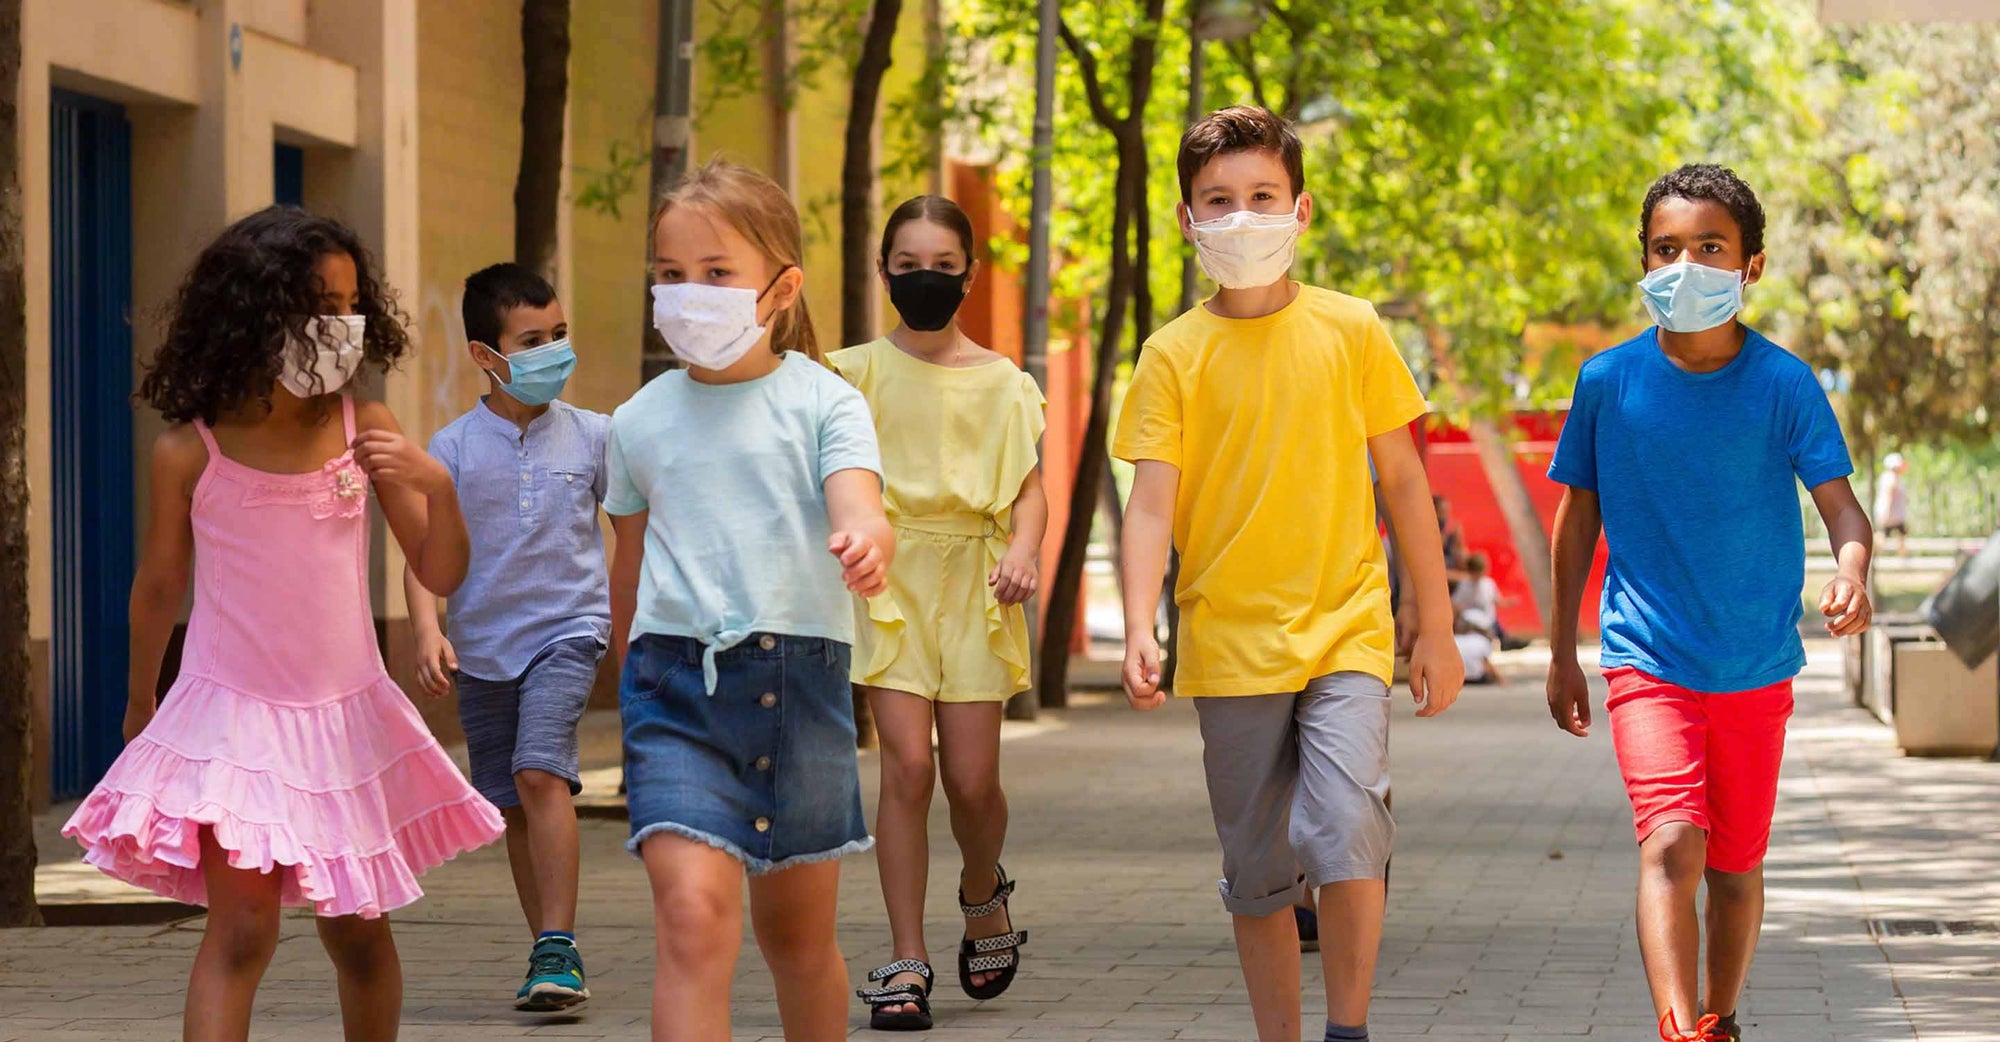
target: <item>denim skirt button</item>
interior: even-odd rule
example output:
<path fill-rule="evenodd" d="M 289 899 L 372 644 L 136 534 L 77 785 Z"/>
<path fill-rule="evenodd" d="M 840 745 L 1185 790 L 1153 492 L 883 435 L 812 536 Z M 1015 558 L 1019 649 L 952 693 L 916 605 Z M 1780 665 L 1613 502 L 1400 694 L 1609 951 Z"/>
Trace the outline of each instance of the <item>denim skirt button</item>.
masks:
<path fill-rule="evenodd" d="M 776 646 L 776 638 L 770 635 L 765 635 L 760 639 L 759 646 L 764 650 L 773 650 Z"/>
<path fill-rule="evenodd" d="M 772 765 L 772 759 L 768 756 L 760 756 L 755 762 L 756 769 L 760 771 L 769 771 Z"/>
<path fill-rule="evenodd" d="M 775 693 L 767 692 L 760 697 L 760 703 L 763 707 L 768 708 L 775 706 L 777 702 L 777 697 Z"/>
<path fill-rule="evenodd" d="M 768 832 L 772 824 L 770 818 L 758 817 L 754 823 L 756 830 L 760 833 Z"/>

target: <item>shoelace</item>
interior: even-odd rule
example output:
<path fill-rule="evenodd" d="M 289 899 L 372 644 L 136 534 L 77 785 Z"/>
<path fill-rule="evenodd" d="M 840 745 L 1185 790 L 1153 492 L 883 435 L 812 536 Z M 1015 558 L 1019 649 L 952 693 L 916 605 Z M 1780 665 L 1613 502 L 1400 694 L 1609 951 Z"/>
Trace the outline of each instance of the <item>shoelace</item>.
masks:
<path fill-rule="evenodd" d="M 572 972 L 571 960 L 566 953 L 551 947 L 536 950 L 531 956 L 530 967 L 530 975 L 536 977 L 563 975 Z"/>
<path fill-rule="evenodd" d="M 1728 1042 L 1727 1036 L 1715 1033 L 1722 1019 L 1716 1014 L 1706 1014 L 1699 1017 L 1691 1032 L 1682 1032 L 1673 1011 L 1669 1010 L 1660 1020 L 1659 1031 L 1662 1042 Z"/>

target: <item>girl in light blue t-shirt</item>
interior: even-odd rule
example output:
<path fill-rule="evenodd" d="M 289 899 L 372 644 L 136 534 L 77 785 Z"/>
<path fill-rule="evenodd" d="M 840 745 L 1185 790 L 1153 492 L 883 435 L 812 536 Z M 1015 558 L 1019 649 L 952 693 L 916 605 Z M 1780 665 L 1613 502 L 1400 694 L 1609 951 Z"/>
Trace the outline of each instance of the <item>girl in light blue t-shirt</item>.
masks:
<path fill-rule="evenodd" d="M 653 889 L 658 952 L 653 1009 L 696 1037 L 728 1037 L 728 993 L 741 935 L 740 887 L 747 871 L 758 944 L 774 972 L 787 1036 L 832 1037 L 846 1033 L 847 974 L 835 935 L 838 858 L 871 846 L 862 812 L 849 672 L 854 593 L 869 597 L 882 591 L 895 542 L 882 505 L 879 455 L 871 419 L 861 395 L 820 362 L 804 300 L 800 220 L 783 190 L 763 175 L 734 164 L 714 163 L 689 176 L 669 194 L 655 219 L 654 325 L 687 368 L 658 376 L 615 412 L 608 439 L 606 504 L 617 538 L 611 573 L 613 648 L 623 658 L 620 695 L 632 852 L 644 861 Z"/>

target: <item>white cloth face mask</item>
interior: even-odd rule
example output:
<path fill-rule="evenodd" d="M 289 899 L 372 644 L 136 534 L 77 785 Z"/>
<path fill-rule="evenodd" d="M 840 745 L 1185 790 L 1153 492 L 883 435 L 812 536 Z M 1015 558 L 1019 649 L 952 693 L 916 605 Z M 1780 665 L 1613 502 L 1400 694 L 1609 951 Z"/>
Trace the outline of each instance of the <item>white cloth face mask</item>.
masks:
<path fill-rule="evenodd" d="M 689 365 L 712 371 L 725 370 L 744 357 L 763 335 L 766 328 L 757 322 L 756 309 L 761 294 L 751 289 L 686 282 L 652 286 L 654 325 L 673 353 Z"/>
<path fill-rule="evenodd" d="M 362 315 L 318 315 L 308 318 L 305 327 L 306 346 L 312 353 L 313 363 L 309 366 L 300 363 L 297 349 L 287 350 L 278 380 L 286 390 L 300 398 L 337 392 L 348 384 L 359 369 L 363 357 L 367 318 Z"/>
<path fill-rule="evenodd" d="M 1251 289 L 1269 285 L 1284 277 L 1294 261 L 1297 242 L 1303 228 L 1299 217 L 1302 201 L 1288 214 L 1266 214 L 1245 210 L 1189 225 L 1201 268 L 1220 286 L 1227 289 Z"/>

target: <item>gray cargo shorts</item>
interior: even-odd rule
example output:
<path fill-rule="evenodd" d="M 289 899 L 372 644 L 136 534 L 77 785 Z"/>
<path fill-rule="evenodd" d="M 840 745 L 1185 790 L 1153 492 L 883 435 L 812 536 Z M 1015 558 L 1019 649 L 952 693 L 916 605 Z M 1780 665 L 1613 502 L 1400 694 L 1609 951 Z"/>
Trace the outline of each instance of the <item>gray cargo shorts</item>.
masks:
<path fill-rule="evenodd" d="M 1302 899 L 1304 889 L 1347 880 L 1385 878 L 1396 830 L 1387 805 L 1389 789 L 1387 742 L 1391 700 L 1387 684 L 1369 673 L 1341 672 L 1313 679 L 1303 692 L 1195 699 L 1204 745 L 1204 765 L 1212 814 L 1223 851 L 1222 901 L 1232 914 L 1259 917 L 1282 911 Z"/>

